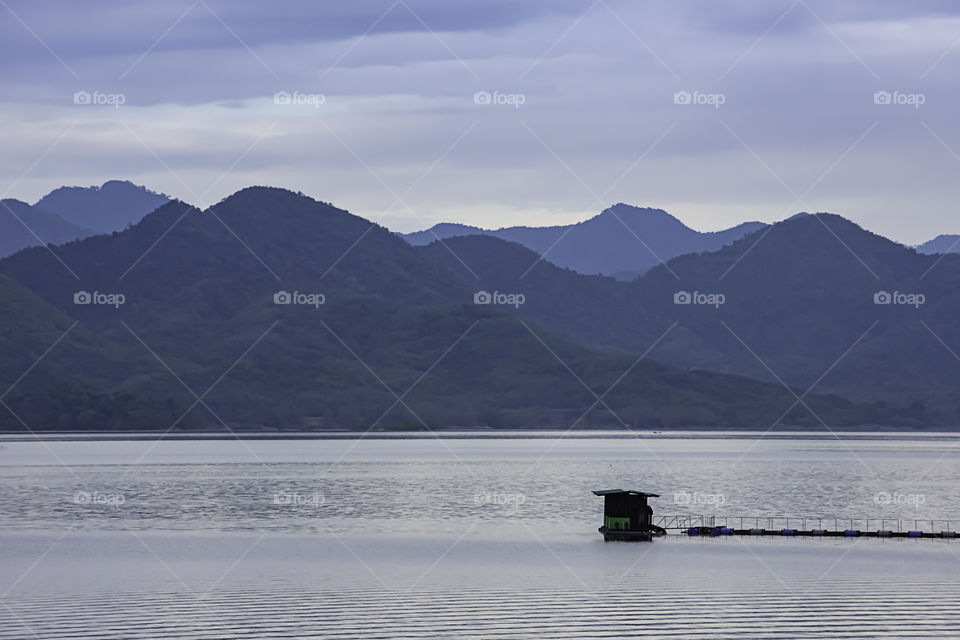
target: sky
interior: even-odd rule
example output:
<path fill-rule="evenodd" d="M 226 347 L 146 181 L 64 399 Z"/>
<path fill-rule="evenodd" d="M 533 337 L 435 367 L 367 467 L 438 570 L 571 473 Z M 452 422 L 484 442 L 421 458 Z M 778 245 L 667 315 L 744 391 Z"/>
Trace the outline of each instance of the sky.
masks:
<path fill-rule="evenodd" d="M 58 185 L 97 185 L 109 179 L 126 179 L 205 207 L 248 185 L 272 185 L 298 190 L 399 231 L 414 231 L 445 220 L 487 227 L 566 224 L 585 219 L 618 202 L 663 208 L 698 230 L 718 230 L 748 220 L 777 221 L 800 211 L 831 211 L 908 245 L 960 231 L 956 205 L 960 191 L 960 84 L 960 5 L 946 1 L 727 1 L 545 0 L 462 2 L 455 0 L 354 0 L 350 2 L 215 0 L 140 2 L 0 0 L 0 196 L 34 201 Z"/>

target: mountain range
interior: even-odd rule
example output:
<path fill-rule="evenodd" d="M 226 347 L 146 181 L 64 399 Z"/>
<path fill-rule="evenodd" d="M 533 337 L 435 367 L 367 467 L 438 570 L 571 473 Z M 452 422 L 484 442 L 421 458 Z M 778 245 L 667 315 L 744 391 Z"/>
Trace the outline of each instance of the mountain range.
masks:
<path fill-rule="evenodd" d="M 0 261 L 4 348 L 13 355 L 2 364 L 2 381 L 9 386 L 7 428 L 103 429 L 108 428 L 257 428 L 312 424 L 347 428 L 449 426 L 531 427 L 612 427 L 816 425 L 821 418 L 836 424 L 912 424 L 910 411 L 813 392 L 799 405 L 785 386 L 721 372 L 688 370 L 647 359 L 627 350 L 588 346 L 558 325 L 554 330 L 514 307 L 478 303 L 476 287 L 437 259 L 431 247 L 415 248 L 384 228 L 332 206 L 289 191 L 260 187 L 243 190 L 203 212 L 177 200 L 166 204 L 123 232 L 90 237 L 53 248 L 30 248 Z M 630 284 L 558 270 L 563 275 L 625 287 Z M 508 252 L 518 246 L 493 238 L 462 238 L 494 242 Z"/>
<path fill-rule="evenodd" d="M 726 230 L 706 233 L 693 230 L 663 210 L 637 207 L 619 203 L 585 221 L 566 226 L 533 227 L 519 226 L 489 230 L 453 223 L 441 223 L 426 230 L 403 235 L 415 247 L 460 236 L 486 235 L 521 244 L 553 263 L 584 274 L 602 274 L 629 281 L 654 266 L 679 255 L 714 251 L 766 226 L 759 222 L 746 222 Z"/>
<path fill-rule="evenodd" d="M 689 253 L 659 263 L 629 281 L 559 267 L 522 244 L 487 235 L 465 235 L 415 247 L 389 230 L 334 206 L 282 189 L 252 186 L 203 211 L 171 200 L 124 230 L 21 251 L 0 261 L 0 382 L 5 388 L 0 424 L 5 429 L 189 429 L 486 427 L 770 427 L 779 424 L 823 429 L 869 425 L 898 428 L 952 427 L 960 422 L 960 400 L 953 384 L 960 372 L 960 330 L 954 320 L 960 312 L 960 255 L 933 256 L 899 245 L 832 214 L 803 215 L 757 229 L 714 250 Z"/>
<path fill-rule="evenodd" d="M 5 257 L 27 247 L 49 244 L 60 244 L 99 233 L 108 233 L 121 230 L 140 221 L 144 216 L 170 200 L 167 196 L 156 193 L 127 181 L 111 180 L 98 187 L 61 187 L 50 192 L 33 205 L 14 199 L 0 200 L 0 257 Z"/>
<path fill-rule="evenodd" d="M 960 400 L 954 383 L 960 373 L 960 329 L 954 319 L 960 311 L 960 256 L 927 256 L 869 232 L 837 215 L 819 214 L 791 218 L 712 253 L 680 256 L 626 284 L 604 276 L 585 276 L 542 261 L 527 273 L 537 256 L 522 246 L 483 236 L 455 238 L 425 248 L 432 258 L 479 288 L 525 294 L 525 303 L 518 312 L 554 331 L 592 347 L 647 354 L 649 358 L 683 368 L 733 373 L 798 389 L 838 394 L 855 400 L 914 409 L 929 420 L 960 421 Z"/>

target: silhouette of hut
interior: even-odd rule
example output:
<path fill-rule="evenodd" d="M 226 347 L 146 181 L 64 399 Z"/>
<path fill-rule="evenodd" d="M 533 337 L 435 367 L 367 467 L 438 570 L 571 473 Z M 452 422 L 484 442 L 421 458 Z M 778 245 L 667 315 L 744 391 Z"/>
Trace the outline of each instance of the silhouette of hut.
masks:
<path fill-rule="evenodd" d="M 604 536 L 605 541 L 614 540 L 651 540 L 654 535 L 662 535 L 666 533 L 664 529 L 653 524 L 652 520 L 653 512 L 647 501 L 650 497 L 658 497 L 660 495 L 638 491 L 618 489 L 594 490 L 595 495 L 604 497 L 604 524 L 598 529 Z"/>

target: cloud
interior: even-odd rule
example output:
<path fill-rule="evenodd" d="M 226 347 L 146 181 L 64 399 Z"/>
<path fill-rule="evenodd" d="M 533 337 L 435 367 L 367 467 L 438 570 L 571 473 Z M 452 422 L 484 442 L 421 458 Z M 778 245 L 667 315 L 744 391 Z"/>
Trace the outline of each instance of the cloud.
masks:
<path fill-rule="evenodd" d="M 208 203 L 250 183 L 294 187 L 404 231 L 449 219 L 484 225 L 569 223 L 618 201 L 666 208 L 699 229 L 716 229 L 749 218 L 774 220 L 800 209 L 837 211 L 878 232 L 914 243 L 951 230 L 960 138 L 955 112 L 959 16 L 950 3 L 728 2 L 721 13 L 694 2 L 489 2 L 480 7 L 440 0 L 348 3 L 288 2 L 277 8 L 254 2 L 134 3 L 8 2 L 29 29 L 9 15 L 0 24 L 0 124 L 6 133 L 0 172 L 12 195 L 32 200 L 60 184 L 90 184 L 126 177 L 191 201 L 203 192 Z M 125 97 L 122 106 L 73 104 L 77 90 Z M 923 106 L 874 103 L 875 92 L 925 96 Z M 275 104 L 278 91 L 323 96 L 322 104 Z M 676 104 L 677 93 L 722 97 L 722 104 Z M 494 97 L 489 105 L 474 101 L 478 91 Z"/>

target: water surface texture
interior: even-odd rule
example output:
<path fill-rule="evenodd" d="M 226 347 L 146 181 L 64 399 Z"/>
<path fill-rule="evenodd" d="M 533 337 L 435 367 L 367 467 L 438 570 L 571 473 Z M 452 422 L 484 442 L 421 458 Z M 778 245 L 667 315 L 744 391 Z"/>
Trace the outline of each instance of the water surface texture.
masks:
<path fill-rule="evenodd" d="M 0 604 L 11 622 L 0 627 L 0 638 L 365 638 L 704 637 L 957 637 L 960 633 L 960 541 L 934 540 L 727 538 L 668 537 L 652 543 L 604 543 L 597 532 L 603 504 L 592 489 L 622 487 L 658 492 L 654 515 L 696 513 L 724 515 L 891 519 L 941 528 L 960 524 L 957 441 L 948 436 L 744 436 L 739 434 L 631 437 L 597 434 L 584 438 L 542 433 L 499 438 L 468 435 L 439 439 L 428 436 L 283 440 L 4 440 L 0 449 Z"/>

